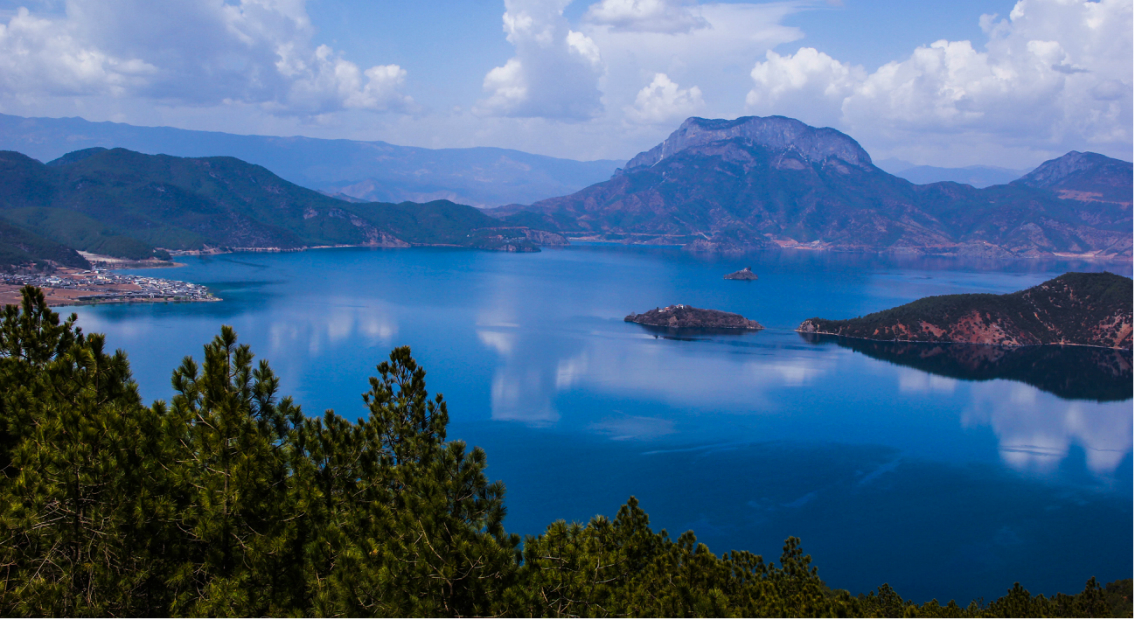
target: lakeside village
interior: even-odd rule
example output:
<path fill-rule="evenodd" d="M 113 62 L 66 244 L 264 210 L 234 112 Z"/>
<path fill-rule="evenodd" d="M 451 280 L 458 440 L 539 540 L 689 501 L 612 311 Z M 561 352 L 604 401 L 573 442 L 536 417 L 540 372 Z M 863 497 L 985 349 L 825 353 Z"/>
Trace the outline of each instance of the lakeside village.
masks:
<path fill-rule="evenodd" d="M 222 300 L 208 291 L 206 287 L 186 282 L 133 275 L 121 275 L 99 270 L 59 269 L 50 274 L 36 273 L 0 273 L 0 305 L 19 302 L 19 289 L 27 285 L 42 288 L 50 305 L 68 305 L 125 302 L 209 302 Z"/>

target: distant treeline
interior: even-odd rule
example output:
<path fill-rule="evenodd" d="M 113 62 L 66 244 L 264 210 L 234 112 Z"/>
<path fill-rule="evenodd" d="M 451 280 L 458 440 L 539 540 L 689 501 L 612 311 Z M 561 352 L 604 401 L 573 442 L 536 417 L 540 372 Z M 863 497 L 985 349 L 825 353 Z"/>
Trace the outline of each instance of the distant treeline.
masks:
<path fill-rule="evenodd" d="M 486 453 L 446 438 L 447 403 L 426 393 L 424 373 L 404 346 L 379 365 L 364 400 L 370 414 L 354 423 L 331 412 L 312 419 L 279 392 L 279 380 L 227 326 L 205 349 L 202 364 L 187 357 L 172 374 L 173 399 L 143 405 L 124 352 L 107 353 L 103 336 L 85 333 L 47 308 L 41 290 L 24 288 L 22 306 L 5 306 L 0 325 L 0 615 L 461 616 L 1105 616 L 1129 610 L 1129 580 L 1102 589 L 1093 577 L 1078 595 L 1034 596 L 1018 585 L 993 603 L 914 605 L 886 585 L 859 597 L 826 586 L 794 537 L 787 540 L 778 564 L 741 550 L 717 557 L 689 531 L 674 539 L 650 528 L 648 517 L 632 497 L 613 520 L 598 516 L 586 524 L 553 522 L 541 536 L 523 538 L 505 531 L 504 485 L 485 478 Z"/>

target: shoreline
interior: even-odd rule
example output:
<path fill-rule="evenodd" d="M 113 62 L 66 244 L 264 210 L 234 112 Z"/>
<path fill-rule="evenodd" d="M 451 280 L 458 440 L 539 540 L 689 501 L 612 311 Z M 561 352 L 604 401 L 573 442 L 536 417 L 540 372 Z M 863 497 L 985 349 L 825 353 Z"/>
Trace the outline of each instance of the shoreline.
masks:
<path fill-rule="evenodd" d="M 767 252 L 796 251 L 815 253 L 870 255 L 891 257 L 936 258 L 972 260 L 1004 260 L 1027 261 L 1064 260 L 1080 260 L 1099 263 L 1134 264 L 1134 256 L 1102 255 L 1095 253 L 1083 253 L 1055 252 L 1032 255 L 991 255 L 980 253 L 967 253 L 929 248 L 894 248 L 874 249 L 866 247 L 837 246 L 818 242 L 802 243 L 792 240 L 773 240 L 771 246 L 754 247 L 746 250 L 709 250 L 691 249 L 692 243 L 682 243 L 664 242 L 665 237 L 681 236 L 686 237 L 694 235 L 650 235 L 643 233 L 626 233 L 627 237 L 648 237 L 659 242 L 602 238 L 606 235 L 585 235 L 573 236 L 569 233 L 560 233 L 570 241 L 584 244 L 659 247 L 677 247 L 695 254 L 735 257 Z"/>
<path fill-rule="evenodd" d="M 966 346 L 981 346 L 1005 349 L 1013 349 L 1069 346 L 1073 347 L 1130 352 L 1134 353 L 1134 350 L 1126 348 L 1073 343 L 1065 343 L 1008 345 L 978 342 L 948 341 L 909 340 L 893 339 L 880 339 L 846 335 L 822 331 L 803 331 L 797 328 L 795 332 L 801 335 L 817 335 L 873 342 L 936 345 L 944 344 Z"/>
<path fill-rule="evenodd" d="M 700 255 L 732 257 L 752 255 L 765 252 L 785 252 L 798 251 L 812 253 L 846 254 L 901 258 L 933 258 L 962 260 L 1039 262 L 1057 260 L 1080 260 L 1093 263 L 1125 265 L 1134 264 L 1134 256 L 1102 256 L 1095 254 L 1076 254 L 1060 252 L 1026 256 L 1020 255 L 991 255 L 921 251 L 912 251 L 907 248 L 897 250 L 889 249 L 845 248 L 804 244 L 776 244 L 776 246 L 755 248 L 747 251 L 704 251 L 687 249 L 693 244 L 649 242 L 604 239 L 597 236 L 570 236 L 563 234 L 569 243 L 565 245 L 536 245 L 542 248 L 559 248 L 569 246 L 572 242 L 581 245 L 599 245 L 679 248 Z M 290 248 L 262 247 L 208 248 L 198 250 L 167 250 L 171 257 L 190 256 L 209 256 L 242 253 L 289 253 L 323 249 L 409 249 L 427 247 L 455 248 L 482 251 L 499 251 L 471 246 L 439 243 L 410 243 L 406 245 L 378 244 L 347 244 L 306 246 Z M 131 262 L 129 266 L 106 266 L 101 268 L 112 269 L 168 268 L 185 266 L 185 263 L 171 262 L 160 264 L 136 262 L 110 258 L 111 261 Z M 501 252 L 506 253 L 527 253 L 523 252 Z"/>
<path fill-rule="evenodd" d="M 174 268 L 186 265 L 172 261 L 162 260 L 156 258 L 140 260 L 135 260 L 104 255 L 88 252 L 78 251 L 78 253 L 91 264 L 91 270 L 137 269 L 160 268 Z"/>
<path fill-rule="evenodd" d="M 178 303 L 211 302 L 222 301 L 203 286 L 186 282 L 133 275 L 105 274 L 98 270 L 59 269 L 50 275 L 38 274 L 0 274 L 0 306 L 21 304 L 21 289 L 29 285 L 41 289 L 49 306 L 57 307 L 119 303 Z"/>

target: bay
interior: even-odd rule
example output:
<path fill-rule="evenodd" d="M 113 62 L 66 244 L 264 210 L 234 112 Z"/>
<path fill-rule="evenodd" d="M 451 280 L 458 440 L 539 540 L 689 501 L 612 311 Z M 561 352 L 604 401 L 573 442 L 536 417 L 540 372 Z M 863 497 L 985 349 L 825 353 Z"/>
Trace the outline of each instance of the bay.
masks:
<path fill-rule="evenodd" d="M 244 253 L 185 259 L 186 266 L 155 274 L 209 286 L 223 303 L 82 306 L 74 309 L 84 330 L 107 333 L 109 346 L 127 350 L 144 399 L 170 399 L 170 373 L 185 355 L 201 356 L 201 347 L 227 323 L 281 376 L 283 388 L 312 416 L 330 408 L 351 419 L 362 415 L 367 379 L 394 346 L 408 345 L 428 372 L 427 385 L 449 401 L 449 436 L 486 449 L 490 476 L 507 484 L 508 530 L 535 535 L 554 519 L 584 521 L 597 514 L 613 516 L 630 495 L 636 495 L 656 526 L 676 535 L 690 528 L 716 553 L 743 548 L 776 560 L 787 535 L 800 537 L 828 585 L 862 593 L 886 582 L 914 601 L 1000 597 L 1017 580 L 1034 593 L 1077 592 L 1091 575 L 1104 582 L 1130 576 L 1132 537 L 1131 375 L 1129 353 L 1051 348 L 1011 352 L 977 347 L 909 347 L 799 336 L 793 329 L 806 317 L 849 318 L 935 294 L 1018 291 L 1070 270 L 1102 270 L 1100 264 L 1056 262 L 987 262 L 796 252 L 758 254 L 741 259 L 696 257 L 671 248 L 582 245 L 521 255 L 441 249 L 375 250 L 352 248 L 276 254 Z M 676 303 L 739 312 L 769 328 L 741 335 L 666 333 L 623 322 L 624 315 Z M 754 282 L 725 281 L 722 276 L 749 264 L 761 279 Z"/>

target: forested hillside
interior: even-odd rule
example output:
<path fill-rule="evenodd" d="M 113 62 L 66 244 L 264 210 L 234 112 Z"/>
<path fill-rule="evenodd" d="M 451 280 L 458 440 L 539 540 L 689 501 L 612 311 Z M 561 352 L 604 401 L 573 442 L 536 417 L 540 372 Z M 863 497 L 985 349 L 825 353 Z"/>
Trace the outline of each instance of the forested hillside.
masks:
<path fill-rule="evenodd" d="M 406 247 L 412 245 L 447 245 L 517 251 L 537 251 L 537 245 L 562 243 L 561 237 L 505 224 L 473 207 L 441 200 L 424 204 L 350 203 L 289 183 L 264 168 L 231 157 L 185 158 L 95 148 L 70 153 L 46 165 L 16 152 L 0 152 L 0 223 L 5 221 L 31 235 L 72 249 L 130 259 L 169 257 L 165 250 L 246 249 L 289 249 L 335 245 L 361 245 L 381 247 Z M 54 260 L 52 252 L 30 252 L 35 260 Z M 0 252 L 13 253 L 12 245 L 0 237 Z"/>
<path fill-rule="evenodd" d="M 145 615 L 552 616 L 1100 616 L 1129 611 L 1128 581 L 1104 589 L 1091 577 L 1078 595 L 1032 596 L 1019 585 L 992 603 L 912 604 L 886 585 L 858 597 L 827 586 L 795 538 L 788 539 L 777 563 L 740 550 L 716 556 L 689 531 L 675 538 L 652 529 L 644 509 L 631 497 L 612 520 L 599 516 L 585 524 L 558 522 L 523 540 L 505 530 L 504 484 L 486 478 L 486 453 L 447 436 L 447 403 L 426 391 L 425 374 L 404 346 L 379 365 L 363 401 L 368 414 L 355 423 L 333 412 L 310 418 L 280 391 L 279 380 L 227 326 L 205 348 L 202 362 L 187 357 L 172 373 L 172 398 L 146 406 L 140 399 L 125 352 L 108 353 L 103 336 L 85 333 L 47 308 L 41 290 L 24 288 L 22 306 L 5 306 L 0 324 L 0 614 L 7 616 Z"/>
<path fill-rule="evenodd" d="M 27 230 L 0 220 L 0 267 L 12 265 L 29 265 L 35 268 L 41 268 L 52 262 L 64 266 L 80 268 L 89 268 L 89 263 L 73 249 L 39 236 Z"/>
<path fill-rule="evenodd" d="M 901 306 L 846 320 L 814 318 L 804 321 L 798 329 L 801 333 L 819 333 L 885 341 L 945 342 L 1011 346 L 1045 345 L 1050 344 L 1092 346 L 1131 350 L 1134 325 L 1134 280 L 1104 271 L 1100 273 L 1068 273 L 1026 290 L 1008 294 L 964 294 L 927 297 Z"/>

